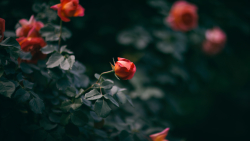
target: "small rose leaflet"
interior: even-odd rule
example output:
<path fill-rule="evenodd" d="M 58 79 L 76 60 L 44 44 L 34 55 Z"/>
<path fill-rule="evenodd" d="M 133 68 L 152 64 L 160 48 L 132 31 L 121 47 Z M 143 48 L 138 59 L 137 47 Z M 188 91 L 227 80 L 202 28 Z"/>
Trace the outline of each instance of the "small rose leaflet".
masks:
<path fill-rule="evenodd" d="M 165 129 L 161 132 L 150 135 L 150 137 L 152 140 L 153 141 L 169 141 L 165 139 L 168 134 L 170 128 L 167 128 Z"/>
<path fill-rule="evenodd" d="M 57 10 L 58 15 L 61 19 L 61 20 L 65 22 L 69 22 L 71 20 L 68 18 L 73 17 L 80 17 L 84 16 L 84 13 L 85 9 L 79 4 L 79 0 L 61 0 L 60 3 L 50 7 L 51 9 L 56 10 Z"/>

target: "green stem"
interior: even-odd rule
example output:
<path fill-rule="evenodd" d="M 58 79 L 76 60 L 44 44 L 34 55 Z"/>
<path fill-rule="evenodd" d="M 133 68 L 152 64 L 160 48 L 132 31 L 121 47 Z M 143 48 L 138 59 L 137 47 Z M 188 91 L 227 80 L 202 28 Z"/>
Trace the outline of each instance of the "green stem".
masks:
<path fill-rule="evenodd" d="M 62 19 L 60 22 L 60 31 L 58 45 L 59 50 L 60 48 L 61 41 L 62 31 Z"/>
<path fill-rule="evenodd" d="M 105 72 L 101 73 L 97 81 L 85 90 L 84 91 L 82 94 L 76 96 L 76 98 L 80 97 L 81 95 L 85 93 L 90 89 L 96 84 L 100 81 L 102 75 L 114 72 L 114 70 L 112 70 Z"/>

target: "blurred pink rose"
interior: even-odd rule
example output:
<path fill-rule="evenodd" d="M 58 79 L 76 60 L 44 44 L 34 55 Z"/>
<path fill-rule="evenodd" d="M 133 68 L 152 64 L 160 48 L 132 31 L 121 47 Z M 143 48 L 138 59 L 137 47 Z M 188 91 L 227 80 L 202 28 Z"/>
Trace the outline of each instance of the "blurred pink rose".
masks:
<path fill-rule="evenodd" d="M 216 27 L 212 29 L 206 31 L 205 35 L 206 39 L 203 43 L 203 50 L 206 54 L 210 55 L 214 55 L 218 53 L 224 48 L 226 41 L 226 34 L 218 27 Z"/>
<path fill-rule="evenodd" d="M 197 25 L 198 17 L 197 12 L 197 8 L 196 6 L 185 1 L 178 1 L 174 3 L 170 11 L 169 15 L 166 19 L 170 26 L 173 30 L 183 31 L 185 32 L 195 28 Z"/>
<path fill-rule="evenodd" d="M 150 135 L 150 137 L 152 140 L 153 141 L 169 141 L 165 139 L 168 133 L 170 128 L 167 128 L 161 132 L 154 134 Z"/>
<path fill-rule="evenodd" d="M 41 22 L 35 20 L 34 15 L 32 15 L 29 20 L 29 21 L 25 19 L 23 19 L 19 20 L 19 22 L 21 25 L 21 27 L 17 28 L 16 32 L 16 36 L 19 37 L 27 37 L 27 35 L 28 35 L 30 31 L 33 27 L 38 31 L 43 27 L 44 27 L 44 24 Z"/>
<path fill-rule="evenodd" d="M 0 43 L 2 41 L 4 37 L 5 25 L 5 20 L 1 18 L 0 19 Z"/>

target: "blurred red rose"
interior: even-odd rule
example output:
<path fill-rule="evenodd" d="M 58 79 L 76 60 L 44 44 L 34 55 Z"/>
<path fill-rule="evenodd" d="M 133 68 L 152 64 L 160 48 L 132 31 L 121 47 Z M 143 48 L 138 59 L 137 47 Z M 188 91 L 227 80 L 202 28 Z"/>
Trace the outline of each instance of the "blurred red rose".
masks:
<path fill-rule="evenodd" d="M 203 50 L 206 54 L 210 55 L 214 55 L 218 53 L 224 48 L 226 41 L 226 35 L 220 28 L 216 27 L 212 29 L 206 31 L 205 35 L 206 39 L 203 43 Z"/>
<path fill-rule="evenodd" d="M 41 53 L 40 49 L 47 45 L 46 44 L 46 43 L 42 37 L 41 38 L 37 30 L 36 30 L 34 26 L 30 31 L 28 35 L 28 37 L 20 37 L 16 39 L 19 43 L 21 47 L 21 49 L 25 52 L 30 52 L 32 56 L 32 59 L 30 60 L 21 60 L 19 57 L 18 61 L 19 63 L 22 62 L 31 63 L 36 64 L 38 60 L 47 58 L 46 57 L 46 55 Z"/>
<path fill-rule="evenodd" d="M 1 18 L 0 19 L 0 43 L 2 41 L 4 37 L 5 25 L 5 20 Z"/>
<path fill-rule="evenodd" d="M 30 31 L 33 27 L 38 31 L 43 27 L 44 27 L 44 24 L 41 22 L 35 20 L 34 15 L 32 15 L 29 20 L 28 22 L 26 19 L 23 19 L 19 20 L 19 22 L 21 25 L 21 27 L 17 28 L 16 32 L 16 36 L 19 37 L 27 37 Z"/>
<path fill-rule="evenodd" d="M 178 1 L 174 3 L 170 11 L 169 15 L 166 19 L 170 26 L 173 30 L 183 31 L 185 32 L 190 30 L 196 27 L 197 25 L 198 17 L 197 12 L 197 8 L 196 6 L 185 1 Z"/>
<path fill-rule="evenodd" d="M 152 140 L 153 141 L 169 141 L 165 139 L 169 131 L 169 128 L 167 128 L 161 132 L 154 134 L 150 135 L 150 137 Z"/>
<path fill-rule="evenodd" d="M 134 63 L 127 59 L 118 57 L 118 61 L 115 64 L 114 70 L 116 75 L 120 78 L 124 80 L 128 80 L 132 78 L 133 77 L 135 72 L 136 72 L 136 65 L 135 67 Z"/>
<path fill-rule="evenodd" d="M 84 13 L 85 9 L 79 4 L 79 0 L 60 0 L 61 3 L 57 4 L 53 6 L 51 6 L 51 9 L 57 10 L 58 14 L 58 15 L 61 19 L 61 20 L 65 22 L 69 22 L 71 20 L 68 18 L 72 17 L 76 17 L 80 16 L 80 17 L 84 16 Z"/>

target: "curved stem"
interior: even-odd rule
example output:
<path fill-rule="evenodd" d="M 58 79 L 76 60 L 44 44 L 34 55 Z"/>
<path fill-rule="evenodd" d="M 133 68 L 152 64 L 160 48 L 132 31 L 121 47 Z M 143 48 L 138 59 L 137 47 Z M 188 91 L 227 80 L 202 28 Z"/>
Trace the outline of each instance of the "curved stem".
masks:
<path fill-rule="evenodd" d="M 60 31 L 58 45 L 58 49 L 60 49 L 61 40 L 62 32 L 62 19 L 60 22 Z"/>
<path fill-rule="evenodd" d="M 105 72 L 101 73 L 97 81 L 85 90 L 84 91 L 84 92 L 79 95 L 76 96 L 76 98 L 80 97 L 81 95 L 85 93 L 90 89 L 96 84 L 100 81 L 102 75 L 105 74 L 111 73 L 115 71 L 113 70 L 112 70 Z"/>

